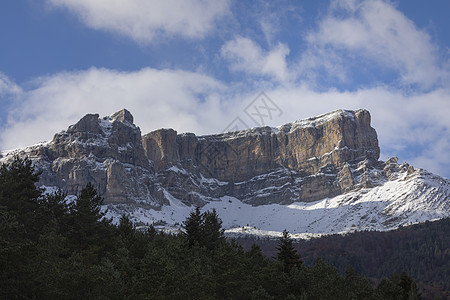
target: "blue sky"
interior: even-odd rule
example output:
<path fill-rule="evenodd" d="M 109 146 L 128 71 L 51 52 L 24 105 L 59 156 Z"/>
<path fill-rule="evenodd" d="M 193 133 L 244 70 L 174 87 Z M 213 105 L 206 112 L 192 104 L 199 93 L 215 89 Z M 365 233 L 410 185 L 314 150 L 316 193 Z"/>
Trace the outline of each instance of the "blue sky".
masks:
<path fill-rule="evenodd" d="M 143 133 L 160 128 L 173 128 L 180 132 L 194 132 L 198 134 L 221 132 L 237 119 L 241 127 L 257 125 L 246 111 L 263 91 L 279 109 L 278 113 L 266 119 L 264 125 L 274 126 L 338 109 L 367 108 L 371 113 L 373 127 L 377 130 L 383 159 L 389 156 L 397 156 L 403 161 L 450 178 L 450 42 L 449 25 L 450 2 L 446 0 L 414 1 L 409 0 L 385 1 L 211 1 L 207 0 L 161 1 L 135 0 L 120 1 L 92 0 L 6 0 L 0 3 L 0 149 L 11 149 L 51 139 L 54 133 L 66 128 L 87 113 L 110 114 L 122 108 L 130 109 Z"/>

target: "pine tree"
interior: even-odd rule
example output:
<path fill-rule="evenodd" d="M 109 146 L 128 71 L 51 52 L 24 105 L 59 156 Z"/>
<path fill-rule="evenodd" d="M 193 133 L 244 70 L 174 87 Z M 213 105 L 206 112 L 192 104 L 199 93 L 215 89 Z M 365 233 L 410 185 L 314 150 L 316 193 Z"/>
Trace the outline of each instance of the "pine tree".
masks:
<path fill-rule="evenodd" d="M 53 193 L 48 194 L 41 198 L 39 202 L 40 208 L 41 211 L 50 218 L 53 219 L 60 220 L 66 217 L 69 213 L 69 206 L 66 201 L 67 194 L 59 190 Z"/>
<path fill-rule="evenodd" d="M 131 220 L 130 220 L 128 216 L 124 215 L 122 215 L 119 222 L 117 229 L 122 239 L 127 240 L 125 241 L 129 242 L 133 239 L 135 232 L 135 227 Z"/>
<path fill-rule="evenodd" d="M 108 250 L 108 248 L 113 242 L 110 220 L 104 219 L 105 213 L 101 211 L 101 206 L 103 202 L 103 198 L 99 195 L 91 183 L 88 183 L 86 187 L 82 189 L 75 202 L 70 208 L 71 215 L 72 219 L 71 236 L 70 236 L 73 243 L 74 250 L 81 251 L 86 254 L 86 258 L 93 263 L 96 262 L 102 252 Z"/>
<path fill-rule="evenodd" d="M 38 208 L 38 199 L 43 191 L 35 186 L 38 181 L 41 173 L 36 171 L 30 159 L 26 158 L 20 158 L 16 156 L 10 164 L 2 164 L 0 167 L 0 206 L 4 206 L 7 208 L 8 212 L 16 216 L 19 223 L 26 225 L 27 230 L 31 236 L 35 236 L 36 227 L 34 226 L 35 213 Z"/>
<path fill-rule="evenodd" d="M 28 295 L 30 287 L 30 283 L 33 279 L 30 273 L 30 266 L 32 262 L 32 255 L 34 254 L 32 250 L 32 242 L 28 239 L 24 237 L 26 228 L 18 222 L 16 216 L 9 213 L 4 206 L 0 206 L 0 293 L 0 299 L 26 299 Z"/>
<path fill-rule="evenodd" d="M 203 223 L 201 229 L 203 240 L 203 246 L 210 250 L 216 250 L 220 244 L 225 240 L 224 235 L 224 229 L 222 229 L 222 222 L 220 218 L 219 218 L 215 209 L 211 210 L 213 211 L 208 211 L 203 214 Z"/>
<path fill-rule="evenodd" d="M 222 222 L 220 218 L 219 218 L 215 209 L 201 213 L 198 206 L 183 223 L 183 225 L 188 241 L 189 247 L 196 245 L 212 250 L 217 249 L 220 244 L 225 241 L 224 232 L 222 228 Z"/>
<path fill-rule="evenodd" d="M 390 279 L 386 278 L 382 278 L 375 291 L 375 294 L 376 298 L 390 300 L 403 299 L 403 292 L 401 287 L 394 282 L 395 280 Z M 394 274 L 393 278 L 398 275 Z"/>
<path fill-rule="evenodd" d="M 101 212 L 101 206 L 103 203 L 103 199 L 97 192 L 91 183 L 89 182 L 84 189 L 82 189 L 75 203 L 72 207 L 73 214 L 77 216 L 79 222 L 85 225 L 89 225 L 94 224 L 101 220 L 105 214 L 105 212 Z"/>
<path fill-rule="evenodd" d="M 374 292 L 372 287 L 370 283 L 365 276 L 357 276 L 353 268 L 349 267 L 346 270 L 344 279 L 343 284 L 343 289 L 348 297 L 351 299 L 369 299 Z"/>
<path fill-rule="evenodd" d="M 42 230 L 50 224 L 56 225 L 59 229 L 60 232 L 67 232 L 70 224 L 69 206 L 66 200 L 66 194 L 60 190 L 53 193 L 45 195 L 38 200 L 39 208 L 36 214 L 36 222 Z"/>
<path fill-rule="evenodd" d="M 278 244 L 277 251 L 278 249 L 277 260 L 282 262 L 285 273 L 289 273 L 292 268 L 301 266 L 302 262 L 300 256 L 294 248 L 293 241 L 290 237 L 288 231 L 285 229 L 283 232 Z"/>
<path fill-rule="evenodd" d="M 402 288 L 403 292 L 403 299 L 407 300 L 420 299 L 421 297 L 416 284 L 410 276 L 406 272 L 402 272 L 400 276 L 400 280 L 397 284 Z"/>
<path fill-rule="evenodd" d="M 202 226 L 203 221 L 203 217 L 198 206 L 194 211 L 190 213 L 189 217 L 183 222 L 183 226 L 185 230 L 185 233 L 187 237 L 189 246 L 190 247 L 194 246 L 195 244 L 199 245 L 203 245 Z"/>

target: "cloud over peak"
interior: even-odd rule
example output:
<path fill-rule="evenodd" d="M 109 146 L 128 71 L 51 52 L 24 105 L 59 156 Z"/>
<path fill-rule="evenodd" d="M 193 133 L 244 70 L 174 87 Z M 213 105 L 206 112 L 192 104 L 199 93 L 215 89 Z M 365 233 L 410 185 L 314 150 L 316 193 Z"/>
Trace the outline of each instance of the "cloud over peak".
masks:
<path fill-rule="evenodd" d="M 317 1 L 280 1 L 273 5 L 269 1 L 156 0 L 44 0 L 58 12 L 70 11 L 88 27 L 128 37 L 131 47 L 121 47 L 105 37 L 94 53 L 76 50 L 79 44 L 90 40 L 74 38 L 72 53 L 68 56 L 55 56 L 39 66 L 45 68 L 29 78 L 20 78 L 9 68 L 0 70 L 17 78 L 20 85 L 0 72 L 0 99 L 3 111 L 0 117 L 0 149 L 18 147 L 50 139 L 54 133 L 75 122 L 86 113 L 109 114 L 125 107 L 132 112 L 143 133 L 162 127 L 170 127 L 182 132 L 191 131 L 198 134 L 217 133 L 239 118 L 245 126 L 255 126 L 244 112 L 263 91 L 284 113 L 267 126 L 273 126 L 338 109 L 366 108 L 371 112 L 374 127 L 378 133 L 383 158 L 394 155 L 415 165 L 449 177 L 450 163 L 450 88 L 448 43 L 440 43 L 426 30 L 410 19 L 390 0 L 333 0 L 321 4 Z M 17 63 L 28 56 L 29 61 L 39 61 L 34 57 L 49 58 L 48 52 L 36 53 L 24 47 L 12 50 Z M 67 48 L 66 40 L 30 39 L 46 43 L 63 53 Z M 17 36 L 27 35 L 26 27 L 17 26 Z M 13 63 L 13 68 L 29 68 L 26 64 Z M 47 67 L 51 60 L 59 61 L 58 67 Z M 52 23 L 43 33 L 60 24 Z M 109 56 L 103 51 L 115 47 Z M 119 55 L 124 60 L 119 63 L 115 60 Z M 69 20 L 65 26 L 74 26 Z M 153 47 L 140 47 L 137 43 Z M 56 17 L 59 23 L 66 20 Z M 95 33 L 89 38 L 99 38 Z"/>

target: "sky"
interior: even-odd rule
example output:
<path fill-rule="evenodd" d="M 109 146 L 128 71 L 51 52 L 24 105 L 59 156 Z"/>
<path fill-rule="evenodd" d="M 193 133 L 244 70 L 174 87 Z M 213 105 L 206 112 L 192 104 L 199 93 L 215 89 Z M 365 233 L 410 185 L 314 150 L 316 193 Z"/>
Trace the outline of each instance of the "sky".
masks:
<path fill-rule="evenodd" d="M 124 108 L 130 111 L 143 134 L 161 128 L 173 128 L 180 133 L 193 132 L 200 135 L 259 126 L 275 126 L 340 109 L 367 109 L 372 115 L 372 126 L 376 129 L 381 150 L 381 159 L 397 156 L 399 160 L 450 178 L 450 21 L 450 0 L 302 1 L 174 0 L 2 0 L 0 7 L 0 149 L 7 150 L 51 140 L 54 134 L 75 123 L 88 112 L 106 116 Z"/>

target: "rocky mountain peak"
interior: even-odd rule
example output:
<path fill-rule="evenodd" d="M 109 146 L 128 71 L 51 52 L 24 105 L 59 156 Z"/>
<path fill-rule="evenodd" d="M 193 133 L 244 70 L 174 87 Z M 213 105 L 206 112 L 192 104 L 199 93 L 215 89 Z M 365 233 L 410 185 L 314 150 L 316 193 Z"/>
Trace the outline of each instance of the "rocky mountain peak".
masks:
<path fill-rule="evenodd" d="M 187 204 L 203 205 L 209 201 L 226 195 L 235 197 L 252 205 L 261 205 L 271 203 L 291 203 L 295 201 L 314 201 L 359 189 L 375 186 L 384 180 L 372 175 L 371 170 L 377 167 L 387 181 L 403 168 L 391 160 L 385 163 L 378 161 L 380 153 L 376 131 L 370 126 L 371 118 L 367 110 L 340 110 L 275 127 L 263 127 L 212 135 L 178 134 L 174 129 L 158 129 L 142 136 L 139 128 L 133 124 L 133 117 L 128 110 L 124 109 L 100 119 L 98 114 L 88 114 L 66 130 L 56 134 L 52 142 L 28 150 L 42 170 L 41 184 L 60 187 L 70 194 L 76 194 L 87 182 L 92 182 L 103 195 L 107 203 L 137 203 L 159 208 L 172 196 Z"/>
<path fill-rule="evenodd" d="M 108 203 L 127 203 L 132 197 L 134 201 L 141 198 L 148 199 L 148 187 L 133 187 L 134 176 L 138 177 L 140 173 L 130 174 L 127 169 L 138 169 L 142 172 L 149 172 L 151 166 L 142 146 L 141 130 L 133 124 L 133 117 L 129 111 L 124 109 L 110 116 L 99 118 L 99 114 L 88 114 L 83 117 L 75 124 L 70 126 L 66 131 L 62 131 L 56 134 L 51 142 L 26 149 L 20 154 L 34 158 L 35 165 L 43 171 L 40 180 L 41 185 L 59 187 L 69 194 L 77 194 L 88 182 L 92 183 L 105 198 Z"/>
<path fill-rule="evenodd" d="M 90 181 L 105 199 L 112 216 L 119 216 L 125 212 L 132 213 L 136 221 L 154 222 L 161 219 L 171 225 L 181 222 L 189 213 L 192 205 L 216 208 L 228 229 L 250 223 L 271 229 L 289 228 L 295 232 L 331 232 L 336 228 L 343 231 L 393 228 L 398 225 L 448 215 L 450 192 L 450 182 L 404 163 L 399 164 L 396 157 L 379 162 L 380 151 L 376 131 L 370 126 L 371 118 L 367 110 L 341 110 L 275 127 L 262 127 L 213 135 L 197 136 L 192 133 L 178 134 L 174 129 L 161 129 L 142 135 L 140 129 L 133 124 L 133 115 L 124 109 L 101 119 L 98 114 L 88 114 L 66 130 L 56 134 L 51 142 L 2 154 L 0 161 L 6 161 L 14 155 L 29 156 L 41 172 L 40 185 L 60 188 L 70 195 L 76 195 Z"/>
<path fill-rule="evenodd" d="M 232 195 L 254 205 L 273 203 L 289 203 L 297 200 L 312 201 L 344 192 L 366 185 L 354 178 L 349 165 L 355 165 L 362 161 L 377 161 L 380 153 L 376 132 L 370 125 L 370 113 L 365 110 L 339 110 L 315 117 L 297 121 L 277 127 L 262 127 L 214 135 L 198 136 L 194 134 L 178 134 L 174 129 L 160 129 L 141 136 L 140 128 L 133 124 L 133 117 L 128 110 L 124 109 L 101 119 L 98 114 L 88 114 L 66 130 L 55 135 L 53 141 L 31 151 L 42 169 L 41 184 L 61 187 L 69 193 L 75 194 L 88 182 L 92 182 L 104 196 L 107 203 L 132 203 L 137 201 L 158 207 L 167 202 L 167 197 L 163 195 L 163 190 L 180 199 L 187 204 L 203 205 L 208 198 L 212 199 L 226 195 Z M 268 189 L 269 193 L 261 193 L 256 190 Z"/>
<path fill-rule="evenodd" d="M 312 174 L 317 173 L 324 165 L 332 165 L 339 168 L 350 161 L 369 159 L 378 160 L 380 152 L 376 131 L 370 126 L 370 114 L 367 110 L 349 111 L 341 110 L 305 120 L 297 121 L 273 128 L 269 127 L 262 127 L 220 134 L 203 136 L 197 136 L 193 134 L 182 134 L 176 135 L 176 131 L 158 130 L 143 136 L 143 141 L 147 156 L 155 163 L 155 168 L 159 170 L 179 164 L 188 169 L 195 165 L 203 175 L 225 181 L 243 181 L 277 168 L 287 168 Z"/>
<path fill-rule="evenodd" d="M 100 126 L 99 121 L 99 114 L 88 114 L 81 118 L 76 124 L 69 126 L 66 133 L 76 136 L 85 140 L 91 137 L 93 137 L 103 132 Z"/>
<path fill-rule="evenodd" d="M 122 122 L 127 122 L 133 125 L 134 119 L 131 113 L 126 109 L 123 109 L 111 115 L 111 119 Z"/>
<path fill-rule="evenodd" d="M 275 127 L 263 127 L 212 135 L 197 136 L 192 133 L 178 134 L 174 129 L 158 129 L 142 136 L 139 127 L 133 124 L 133 117 L 129 111 L 124 109 L 100 119 L 98 114 L 88 114 L 66 130 L 56 134 L 50 142 L 2 154 L 1 162 L 7 161 L 15 155 L 28 156 L 41 171 L 40 185 L 60 188 L 70 195 L 76 195 L 90 181 L 105 199 L 112 217 L 131 212 L 136 221 L 155 222 L 161 219 L 168 224 L 180 223 L 189 213 L 193 205 L 217 209 L 227 229 L 250 223 L 269 229 L 291 228 L 294 232 L 331 232 L 336 228 L 343 231 L 393 228 L 398 225 L 441 217 L 449 214 L 450 181 L 414 168 L 406 163 L 399 164 L 396 157 L 379 162 L 380 151 L 376 131 L 371 126 L 370 113 L 366 110 L 340 110 Z"/>

